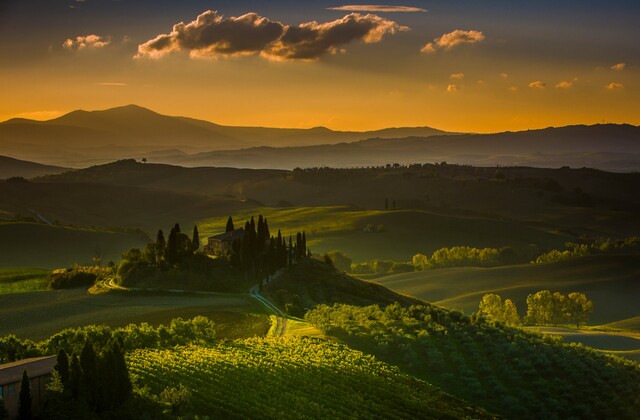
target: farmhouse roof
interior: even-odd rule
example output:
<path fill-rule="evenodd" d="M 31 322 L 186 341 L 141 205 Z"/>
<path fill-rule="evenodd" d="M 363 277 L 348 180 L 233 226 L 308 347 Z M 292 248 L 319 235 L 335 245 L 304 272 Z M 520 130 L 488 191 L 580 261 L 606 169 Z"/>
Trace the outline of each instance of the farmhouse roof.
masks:
<path fill-rule="evenodd" d="M 50 374 L 52 371 L 57 361 L 55 356 L 44 356 L 46 357 L 31 358 L 0 365 L 0 386 L 20 382 L 22 378 L 23 372 L 26 368 L 29 377 L 32 378 Z"/>
<path fill-rule="evenodd" d="M 221 234 L 209 237 L 209 239 L 216 240 L 223 242 L 227 241 L 232 242 L 232 241 L 242 239 L 244 235 L 244 228 L 240 228 L 235 230 Z"/>

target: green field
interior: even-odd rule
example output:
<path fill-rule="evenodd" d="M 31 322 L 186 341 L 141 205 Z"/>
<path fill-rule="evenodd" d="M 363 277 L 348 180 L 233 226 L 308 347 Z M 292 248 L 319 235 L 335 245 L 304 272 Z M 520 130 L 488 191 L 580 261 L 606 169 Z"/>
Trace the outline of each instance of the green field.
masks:
<path fill-rule="evenodd" d="M 257 208 L 233 214 L 236 228 L 242 227 L 249 218 L 261 214 L 267 218 L 273 236 L 279 228 L 285 236 L 305 230 L 308 238 L 307 244 L 314 253 L 323 253 L 332 250 L 341 250 L 357 261 L 367 261 L 375 258 L 408 261 L 417 253 L 430 254 L 439 248 L 463 245 L 481 248 L 511 246 L 524 253 L 530 252 L 530 243 L 542 248 L 562 248 L 565 242 L 575 240 L 573 236 L 543 230 L 508 221 L 476 217 L 447 216 L 426 211 L 382 211 L 364 210 L 343 206 L 331 207 Z M 198 220 L 201 238 L 224 232 L 227 217 Z M 369 224 L 375 227 L 383 225 L 383 232 L 368 233 L 363 230 Z"/>
<path fill-rule="evenodd" d="M 133 247 L 142 247 L 146 241 L 139 233 L 119 232 L 103 230 L 65 227 L 34 223 L 0 223 L 0 237 L 11 239 L 0 242 L 0 267 L 29 267 L 52 268 L 66 267 L 75 264 L 91 264 L 94 257 L 100 257 L 105 264 L 110 260 L 119 261 L 121 254 Z"/>
<path fill-rule="evenodd" d="M 49 270 L 29 268 L 0 268 L 0 295 L 4 294 L 33 292 L 40 291 L 48 290 L 48 280 Z"/>
<path fill-rule="evenodd" d="M 182 414 L 205 415 L 215 418 L 263 419 L 304 418 L 491 418 L 487 414 L 443 393 L 427 383 L 401 373 L 396 368 L 377 361 L 373 357 L 337 344 L 310 338 L 281 338 L 277 339 L 255 339 L 223 344 L 210 348 L 194 346 L 164 350 L 136 350 L 127 356 L 130 370 L 139 387 L 149 386 L 151 394 L 159 394 L 165 389 L 182 385 L 190 391 L 189 407 L 185 407 Z"/>
<path fill-rule="evenodd" d="M 133 323 L 147 322 L 153 325 L 166 324 L 175 317 L 192 318 L 198 315 L 203 315 L 216 322 L 220 338 L 242 338 L 265 335 L 269 328 L 270 322 L 262 307 L 253 299 L 248 296 L 238 295 L 203 295 L 199 294 L 139 293 L 130 292 L 106 293 L 97 295 L 89 294 L 83 289 L 73 289 L 44 292 L 0 295 L 0 336 L 14 334 L 19 337 L 36 340 L 43 339 L 65 328 L 78 327 L 93 324 L 102 324 L 114 327 L 124 326 Z"/>
<path fill-rule="evenodd" d="M 551 327 L 531 327 L 526 329 L 551 335 L 563 337 L 564 341 L 570 343 L 580 343 L 601 351 L 633 360 L 640 361 L 640 333 L 636 332 L 617 332 L 603 331 L 577 330 L 565 328 Z"/>
<path fill-rule="evenodd" d="M 640 332 L 640 316 L 636 316 L 634 317 L 617 321 L 603 325 L 604 328 L 609 328 L 634 331 Z"/>
<path fill-rule="evenodd" d="M 397 292 L 417 297 L 447 308 L 460 310 L 467 314 L 477 311 L 482 296 L 487 293 L 496 293 L 515 302 L 521 316 L 526 314 L 526 298 L 528 294 L 547 289 L 564 293 L 578 291 L 585 293 L 594 303 L 594 310 L 589 324 L 603 324 L 638 316 L 640 312 L 637 297 L 640 293 L 640 255 L 599 255 L 547 264 L 528 264 L 513 266 L 490 268 L 461 268 L 441 269 L 392 275 L 376 279 L 377 282 Z"/>

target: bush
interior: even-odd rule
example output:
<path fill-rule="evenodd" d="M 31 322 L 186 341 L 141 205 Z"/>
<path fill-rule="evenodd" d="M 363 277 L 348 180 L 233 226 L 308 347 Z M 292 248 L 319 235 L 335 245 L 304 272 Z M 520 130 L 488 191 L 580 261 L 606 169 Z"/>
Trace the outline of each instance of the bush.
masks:
<path fill-rule="evenodd" d="M 49 286 L 53 289 L 63 289 L 93 285 L 98 278 L 99 273 L 89 267 L 75 267 L 77 268 L 60 269 L 52 271 L 49 278 L 50 278 Z"/>

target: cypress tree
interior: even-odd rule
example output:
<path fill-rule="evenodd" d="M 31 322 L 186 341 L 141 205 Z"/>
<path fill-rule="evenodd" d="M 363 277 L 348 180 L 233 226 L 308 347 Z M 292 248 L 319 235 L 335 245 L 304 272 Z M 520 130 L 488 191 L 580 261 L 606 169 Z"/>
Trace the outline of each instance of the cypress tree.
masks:
<path fill-rule="evenodd" d="M 157 260 L 156 263 L 159 264 L 163 261 L 166 253 L 166 242 L 164 236 L 163 231 L 160 229 L 157 234 L 156 243 L 156 256 Z"/>
<path fill-rule="evenodd" d="M 200 246 L 199 231 L 198 233 L 197 225 L 194 225 L 192 241 L 192 249 L 194 252 L 198 250 Z"/>
<path fill-rule="evenodd" d="M 131 396 L 133 387 L 129 375 L 129 373 L 125 358 L 125 354 L 119 342 L 115 341 L 112 344 L 112 352 L 116 368 L 116 390 L 115 395 L 116 403 L 121 404 Z"/>
<path fill-rule="evenodd" d="M 86 396 L 87 401 L 91 407 L 95 408 L 97 403 L 99 390 L 98 389 L 99 384 L 98 359 L 93 345 L 87 341 L 82 350 L 80 357 L 80 363 L 82 370 L 82 379 L 81 383 Z"/>
<path fill-rule="evenodd" d="M 232 217 L 230 216 L 227 221 L 225 233 L 231 232 L 235 230 L 233 222 Z"/>
<path fill-rule="evenodd" d="M 297 264 L 301 261 L 303 255 L 302 240 L 302 236 L 300 232 L 297 232 L 296 238 L 295 255 Z"/>
<path fill-rule="evenodd" d="M 57 362 L 54 368 L 58 371 L 63 386 L 67 385 L 69 381 L 69 374 L 70 376 L 69 367 L 69 359 L 67 354 L 64 349 L 61 348 L 58 352 L 57 357 Z"/>
<path fill-rule="evenodd" d="M 181 233 L 180 227 L 179 223 L 176 223 L 174 227 L 174 228 L 176 232 L 177 233 Z"/>
<path fill-rule="evenodd" d="M 293 250 L 292 237 L 290 234 L 289 239 L 288 250 L 287 254 L 288 260 L 288 266 L 292 266 L 293 264 Z"/>
<path fill-rule="evenodd" d="M 167 242 L 166 253 L 166 260 L 171 264 L 175 264 L 177 261 L 177 233 L 175 228 L 172 228 L 170 232 L 169 237 Z"/>
<path fill-rule="evenodd" d="M 264 236 L 265 238 L 269 238 L 271 237 L 268 225 L 267 219 L 265 216 L 263 226 L 264 232 Z"/>
<path fill-rule="evenodd" d="M 71 395 L 74 400 L 78 400 L 80 398 L 82 387 L 82 369 L 78 357 L 74 354 L 71 358 L 70 364 L 69 381 L 68 388 L 70 391 Z"/>
<path fill-rule="evenodd" d="M 306 236 L 306 234 L 304 230 L 302 233 L 302 254 L 304 257 L 307 253 Z"/>
<path fill-rule="evenodd" d="M 29 379 L 26 369 L 23 372 L 20 389 L 19 399 L 18 418 L 20 420 L 28 420 L 32 419 L 32 400 Z"/>

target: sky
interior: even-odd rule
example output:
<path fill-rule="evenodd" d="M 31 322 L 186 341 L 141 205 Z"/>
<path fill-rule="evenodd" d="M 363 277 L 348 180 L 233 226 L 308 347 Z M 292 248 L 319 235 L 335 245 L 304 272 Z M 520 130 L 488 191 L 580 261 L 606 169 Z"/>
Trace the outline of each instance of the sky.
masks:
<path fill-rule="evenodd" d="M 0 120 L 14 118 L 51 119 L 76 109 L 95 110 L 135 103 L 163 114 L 188 116 L 226 125 L 309 128 L 321 125 L 336 130 L 367 130 L 404 126 L 427 126 L 456 132 L 493 132 L 575 124 L 624 123 L 640 125 L 640 24 L 640 1 L 552 0 L 524 1 L 504 0 L 358 1 L 311 1 L 45 0 L 4 0 L 0 4 Z"/>

